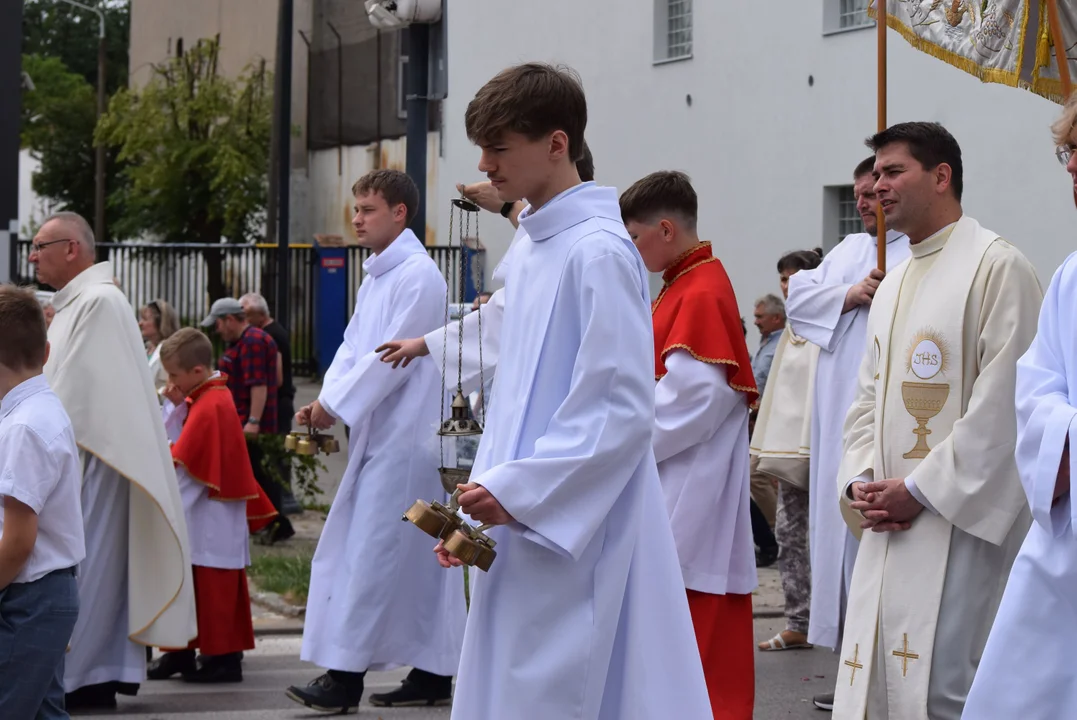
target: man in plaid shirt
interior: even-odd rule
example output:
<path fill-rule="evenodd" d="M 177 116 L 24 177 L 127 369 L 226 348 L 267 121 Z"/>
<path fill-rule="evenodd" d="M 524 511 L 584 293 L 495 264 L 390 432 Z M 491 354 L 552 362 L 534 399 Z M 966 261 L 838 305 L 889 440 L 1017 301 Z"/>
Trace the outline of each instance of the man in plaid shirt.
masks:
<path fill-rule="evenodd" d="M 277 390 L 280 380 L 277 345 L 270 335 L 248 323 L 241 302 L 232 298 L 223 298 L 214 302 L 207 317 L 202 321 L 202 327 L 215 327 L 218 334 L 229 345 L 218 361 L 218 369 L 225 375 L 248 440 L 248 447 L 255 476 L 278 512 L 278 519 L 267 531 L 267 539 L 272 543 L 294 536 L 294 529 L 282 510 L 283 486 L 268 475 L 262 464 L 263 454 L 259 445 L 251 439 L 260 434 L 277 434 Z"/>

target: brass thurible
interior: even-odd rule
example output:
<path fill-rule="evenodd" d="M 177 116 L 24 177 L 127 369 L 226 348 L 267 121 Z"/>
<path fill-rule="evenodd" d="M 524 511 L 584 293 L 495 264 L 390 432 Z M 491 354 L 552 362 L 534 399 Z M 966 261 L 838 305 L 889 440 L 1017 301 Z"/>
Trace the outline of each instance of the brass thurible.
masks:
<path fill-rule="evenodd" d="M 429 503 L 418 499 L 401 518 L 411 522 L 432 537 L 441 540 L 447 551 L 466 565 L 477 567 L 484 571 L 488 571 L 496 557 L 495 542 L 484 533 L 489 526 L 473 527 L 457 514 L 460 489 L 453 492 L 448 506 L 438 502 Z"/>
<path fill-rule="evenodd" d="M 436 501 L 431 504 L 419 499 L 405 512 L 402 519 L 411 522 L 428 534 L 440 540 L 448 553 L 469 567 L 473 566 L 488 572 L 496 556 L 495 542 L 483 532 L 490 526 L 473 527 L 458 514 L 460 486 L 468 484 L 471 476 L 471 467 L 459 467 L 459 451 L 456 468 L 447 466 L 445 451 L 445 437 L 457 443 L 460 438 L 482 435 L 483 427 L 472 415 L 471 407 L 463 391 L 462 369 L 463 365 L 464 331 L 462 321 L 458 326 L 458 375 L 449 416 L 442 421 L 438 430 L 441 452 L 439 472 L 443 488 L 450 496 L 448 506 Z M 454 231 L 459 232 L 459 244 L 462 249 L 466 240 L 474 240 L 478 246 L 478 217 L 480 209 L 474 202 L 462 197 L 452 199 L 448 245 L 452 248 Z M 479 386 L 485 388 L 482 354 L 482 315 L 481 305 L 477 311 L 478 334 Z M 458 264 L 459 276 L 456 286 L 460 294 L 457 301 L 463 303 L 466 284 L 465 263 Z M 446 322 L 449 317 L 449 309 L 453 294 L 448 283 L 446 293 Z M 448 322 L 444 328 L 445 338 L 442 367 L 448 367 L 445 356 L 448 344 Z M 442 399 L 446 396 L 446 371 L 442 370 Z M 474 237 L 471 233 L 471 219 L 474 218 Z"/>
<path fill-rule="evenodd" d="M 460 390 L 455 393 L 451 406 L 451 416 L 442 422 L 438 431 L 438 436 L 451 438 L 468 437 L 481 435 L 483 431 L 482 427 L 474 418 L 471 413 L 469 403 Z M 449 467 L 440 467 L 439 472 L 443 488 L 450 495 L 456 491 L 458 485 L 469 483 L 471 472 L 471 468 Z"/>
<path fill-rule="evenodd" d="M 287 435 L 284 442 L 285 449 L 300 455 L 309 456 L 314 456 L 321 452 L 327 455 L 336 453 L 340 451 L 339 442 L 331 435 L 314 432 L 312 427 L 308 427 L 307 432 L 292 432 Z"/>

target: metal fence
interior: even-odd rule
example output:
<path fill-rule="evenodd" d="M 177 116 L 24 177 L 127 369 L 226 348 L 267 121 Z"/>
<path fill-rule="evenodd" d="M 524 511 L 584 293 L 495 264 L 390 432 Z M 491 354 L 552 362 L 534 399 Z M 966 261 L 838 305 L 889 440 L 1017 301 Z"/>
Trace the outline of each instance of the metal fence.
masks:
<path fill-rule="evenodd" d="M 277 268 L 278 248 L 274 245 L 130 244 L 107 243 L 97 245 L 111 263 L 118 282 L 136 311 L 158 297 L 175 306 L 183 326 L 196 326 L 208 313 L 213 297 L 229 296 L 237 298 L 249 292 L 258 292 L 266 298 L 271 309 L 276 308 Z M 291 332 L 293 373 L 303 376 L 313 376 L 318 366 L 315 349 L 317 263 L 315 249 L 310 245 L 292 245 L 289 265 L 290 291 L 286 317 L 277 317 Z M 459 283 L 461 262 L 465 263 L 464 271 L 481 277 L 482 262 L 469 252 L 468 259 L 462 259 L 460 248 L 435 246 L 427 249 L 446 277 L 453 299 L 462 297 Z M 362 264 L 370 253 L 365 248 L 348 247 L 345 269 L 348 285 L 346 313 L 350 316 L 354 310 L 357 291 L 362 279 Z M 19 284 L 36 284 L 33 269 L 29 262 L 31 241 L 19 240 L 13 249 L 13 278 Z M 481 278 L 474 284 L 481 287 Z"/>

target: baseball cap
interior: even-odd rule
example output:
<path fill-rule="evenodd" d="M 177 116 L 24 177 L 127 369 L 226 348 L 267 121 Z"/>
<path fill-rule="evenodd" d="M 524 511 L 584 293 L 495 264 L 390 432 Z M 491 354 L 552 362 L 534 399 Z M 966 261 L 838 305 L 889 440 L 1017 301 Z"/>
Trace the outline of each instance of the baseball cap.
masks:
<path fill-rule="evenodd" d="M 201 322 L 201 327 L 210 327 L 214 325 L 216 320 L 223 317 L 238 315 L 243 315 L 244 311 L 240 302 L 233 298 L 222 298 L 215 301 L 212 305 L 208 314 Z"/>

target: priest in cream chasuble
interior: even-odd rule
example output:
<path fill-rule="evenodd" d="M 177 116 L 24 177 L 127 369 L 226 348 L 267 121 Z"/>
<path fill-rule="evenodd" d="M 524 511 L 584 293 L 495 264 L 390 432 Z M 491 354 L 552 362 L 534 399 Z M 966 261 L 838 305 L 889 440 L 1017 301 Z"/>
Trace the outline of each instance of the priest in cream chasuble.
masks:
<path fill-rule="evenodd" d="M 846 421 L 845 454 L 838 480 L 844 515 L 854 532 L 863 532 L 852 582 L 836 691 L 834 718 L 926 720 L 959 719 L 1012 562 L 1031 521 L 1015 465 L 1015 364 L 1033 339 L 1042 292 L 1032 266 L 1017 249 L 964 215 L 911 247 L 912 258 L 886 275 L 875 296 L 868 324 L 866 355 L 860 371 L 858 393 Z M 886 479 L 903 485 L 923 507 L 910 518 L 894 516 L 869 530 L 862 527 L 881 516 L 866 508 L 863 515 L 852 508 L 855 483 Z M 874 483 L 862 491 L 884 494 Z"/>

